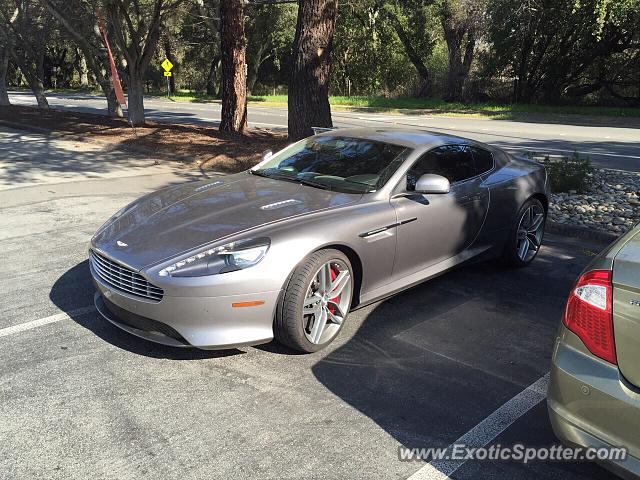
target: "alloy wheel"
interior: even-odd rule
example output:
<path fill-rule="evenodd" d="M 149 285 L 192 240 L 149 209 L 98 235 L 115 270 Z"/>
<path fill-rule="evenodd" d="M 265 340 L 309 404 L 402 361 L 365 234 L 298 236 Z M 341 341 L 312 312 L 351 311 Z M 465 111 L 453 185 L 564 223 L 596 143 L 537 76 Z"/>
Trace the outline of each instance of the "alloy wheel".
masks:
<path fill-rule="evenodd" d="M 518 224 L 517 235 L 517 254 L 519 259 L 524 262 L 529 262 L 535 257 L 541 245 L 544 231 L 544 222 L 545 218 L 544 209 L 539 205 L 535 204 L 528 207 L 523 213 Z"/>
<path fill-rule="evenodd" d="M 341 260 L 332 260 L 322 265 L 314 276 L 306 294 L 303 307 L 303 318 L 304 332 L 307 340 L 313 344 L 323 344 L 333 339 L 340 329 L 348 312 L 350 304 L 352 291 L 352 278 L 349 268 Z"/>

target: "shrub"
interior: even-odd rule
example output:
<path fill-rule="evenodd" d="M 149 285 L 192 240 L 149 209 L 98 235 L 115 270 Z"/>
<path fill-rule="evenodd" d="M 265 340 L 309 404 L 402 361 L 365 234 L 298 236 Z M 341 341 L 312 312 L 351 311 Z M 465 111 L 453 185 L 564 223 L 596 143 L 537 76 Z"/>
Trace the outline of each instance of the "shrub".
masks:
<path fill-rule="evenodd" d="M 588 157 L 582 156 L 575 152 L 572 157 L 563 156 L 560 160 L 556 158 L 552 159 L 547 155 L 543 160 L 544 165 L 546 166 L 552 191 L 555 193 L 575 191 L 578 193 L 585 193 L 593 180 L 593 174 L 594 170 Z"/>

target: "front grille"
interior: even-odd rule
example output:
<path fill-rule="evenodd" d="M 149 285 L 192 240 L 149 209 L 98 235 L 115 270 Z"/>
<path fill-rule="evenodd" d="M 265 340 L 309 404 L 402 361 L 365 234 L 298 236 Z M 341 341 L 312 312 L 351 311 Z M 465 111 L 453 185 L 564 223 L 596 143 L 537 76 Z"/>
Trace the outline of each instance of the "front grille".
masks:
<path fill-rule="evenodd" d="M 147 281 L 144 277 L 137 272 L 112 260 L 98 252 L 91 250 L 90 255 L 91 263 L 97 275 L 103 282 L 117 290 L 121 291 L 134 296 L 158 302 L 163 299 L 163 290 Z"/>

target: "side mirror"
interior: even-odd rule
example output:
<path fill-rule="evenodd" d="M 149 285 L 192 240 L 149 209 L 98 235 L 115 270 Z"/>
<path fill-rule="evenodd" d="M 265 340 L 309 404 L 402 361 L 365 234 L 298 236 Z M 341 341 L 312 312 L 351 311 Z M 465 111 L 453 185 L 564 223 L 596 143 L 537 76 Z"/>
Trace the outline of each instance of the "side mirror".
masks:
<path fill-rule="evenodd" d="M 416 183 L 415 190 L 416 193 L 429 194 L 445 194 L 450 192 L 450 183 L 448 179 L 440 175 L 434 174 L 425 174 L 420 177 Z"/>
<path fill-rule="evenodd" d="M 269 159 L 273 156 L 273 154 L 272 150 L 265 150 L 262 154 L 262 161 L 265 161 Z"/>

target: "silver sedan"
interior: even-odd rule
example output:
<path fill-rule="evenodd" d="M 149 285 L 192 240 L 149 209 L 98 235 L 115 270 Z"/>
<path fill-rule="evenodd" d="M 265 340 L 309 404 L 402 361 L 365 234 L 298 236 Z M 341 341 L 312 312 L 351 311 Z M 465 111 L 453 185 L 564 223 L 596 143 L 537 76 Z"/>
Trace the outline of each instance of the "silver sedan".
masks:
<path fill-rule="evenodd" d="M 115 325 L 139 337 L 167 345 L 219 349 L 277 341 L 297 350 L 313 353 L 335 340 L 351 311 L 399 292 L 467 262 L 495 257 L 512 266 L 525 266 L 534 259 L 542 243 L 548 203 L 548 180 L 542 165 L 471 140 L 421 131 L 385 129 L 333 130 L 295 143 L 275 154 L 266 151 L 261 162 L 250 171 L 172 186 L 143 197 L 122 209 L 103 225 L 90 241 L 90 269 L 97 289 L 95 300 L 100 313 Z"/>

